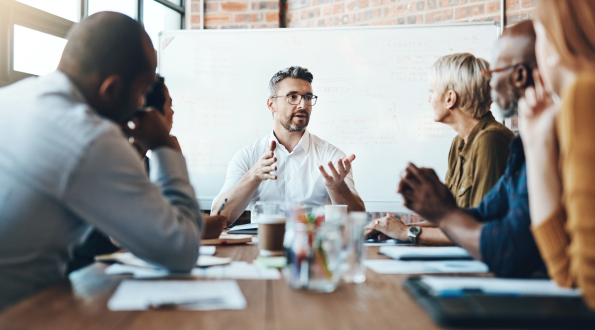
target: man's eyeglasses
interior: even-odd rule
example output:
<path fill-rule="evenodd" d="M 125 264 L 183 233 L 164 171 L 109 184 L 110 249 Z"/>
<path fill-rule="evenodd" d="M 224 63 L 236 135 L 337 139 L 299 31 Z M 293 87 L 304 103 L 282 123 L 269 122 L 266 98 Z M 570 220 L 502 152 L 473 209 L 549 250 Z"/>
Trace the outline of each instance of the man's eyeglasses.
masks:
<path fill-rule="evenodd" d="M 482 71 L 482 75 L 489 75 L 493 73 L 501 72 L 518 67 L 519 66 L 524 66 L 528 71 L 532 71 L 533 67 L 528 64 L 524 63 L 519 63 L 517 64 L 511 65 L 500 68 L 498 68 L 490 70 L 484 70 Z"/>
<path fill-rule="evenodd" d="M 290 94 L 292 93 L 285 95 L 279 95 L 269 97 L 271 98 L 276 98 L 285 96 L 287 98 L 287 102 L 292 105 L 298 105 L 301 101 L 303 97 L 304 100 L 306 105 L 310 106 L 314 106 L 316 104 L 317 100 L 318 97 L 314 95 L 310 95 L 308 94 L 304 95 L 296 94 Z"/>

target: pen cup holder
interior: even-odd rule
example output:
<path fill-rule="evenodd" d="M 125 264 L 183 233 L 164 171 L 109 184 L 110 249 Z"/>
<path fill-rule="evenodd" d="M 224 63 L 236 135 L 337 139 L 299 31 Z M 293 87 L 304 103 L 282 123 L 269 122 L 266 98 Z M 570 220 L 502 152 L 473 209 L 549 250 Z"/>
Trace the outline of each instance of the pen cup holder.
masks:
<path fill-rule="evenodd" d="M 312 212 L 312 208 L 306 207 L 297 207 L 287 211 L 288 216 L 284 241 L 284 249 L 288 264 L 284 270 L 284 276 L 288 285 L 295 289 L 323 292 L 333 292 L 336 288 L 341 275 L 339 272 L 341 256 L 341 232 L 338 224 L 324 221 L 324 212 Z"/>

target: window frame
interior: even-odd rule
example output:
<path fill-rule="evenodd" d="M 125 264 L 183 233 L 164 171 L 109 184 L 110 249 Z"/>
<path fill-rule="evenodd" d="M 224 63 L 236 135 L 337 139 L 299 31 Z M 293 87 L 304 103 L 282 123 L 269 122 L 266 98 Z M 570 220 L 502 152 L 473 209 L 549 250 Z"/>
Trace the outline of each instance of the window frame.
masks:
<path fill-rule="evenodd" d="M 68 32 L 75 23 L 69 20 L 27 5 L 14 0 L 0 0 L 0 87 L 8 85 L 17 81 L 34 75 L 14 70 L 14 25 L 20 25 L 40 32 L 67 39 Z M 81 19 L 83 12 L 82 7 L 85 0 L 79 0 L 81 5 Z"/>
<path fill-rule="evenodd" d="M 4 87 L 17 81 L 34 75 L 14 70 L 14 25 L 20 25 L 41 32 L 67 39 L 69 30 L 77 23 L 72 21 L 30 6 L 14 0 L 0 0 L 0 87 Z M 174 11 L 180 15 L 181 20 L 180 29 L 185 29 L 185 12 L 186 0 L 180 0 L 180 5 L 175 4 L 167 0 L 152 0 Z M 80 11 L 80 21 L 88 16 L 88 0 L 78 0 Z M 136 20 L 143 24 L 143 0 L 137 0 L 137 5 Z"/>

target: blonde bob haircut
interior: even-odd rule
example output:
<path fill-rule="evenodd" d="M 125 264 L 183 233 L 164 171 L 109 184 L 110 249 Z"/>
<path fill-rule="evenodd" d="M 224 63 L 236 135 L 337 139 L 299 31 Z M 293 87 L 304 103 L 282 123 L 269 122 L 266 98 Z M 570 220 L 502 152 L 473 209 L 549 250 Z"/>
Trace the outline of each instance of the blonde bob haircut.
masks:
<path fill-rule="evenodd" d="M 462 112 L 470 117 L 479 118 L 488 112 L 492 103 L 489 84 L 491 76 L 488 74 L 483 76 L 482 71 L 490 69 L 488 62 L 469 53 L 458 53 L 444 56 L 438 59 L 431 67 L 429 77 L 429 81 L 432 88 L 443 95 L 449 90 L 453 90 L 457 95 L 457 103 Z"/>
<path fill-rule="evenodd" d="M 554 46 L 560 57 L 560 64 L 574 71 L 578 71 L 582 69 L 595 69 L 595 0 L 574 0 L 570 1 L 548 0 L 542 0 L 537 2 L 536 11 L 536 18 L 541 22 L 545 29 L 548 38 Z"/>

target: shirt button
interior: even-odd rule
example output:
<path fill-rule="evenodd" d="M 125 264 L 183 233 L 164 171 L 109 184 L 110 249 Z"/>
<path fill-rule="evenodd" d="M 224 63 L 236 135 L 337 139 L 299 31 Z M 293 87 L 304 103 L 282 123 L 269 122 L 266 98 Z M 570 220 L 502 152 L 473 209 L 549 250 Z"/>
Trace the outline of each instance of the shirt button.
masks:
<path fill-rule="evenodd" d="M 462 187 L 460 190 L 462 193 L 465 189 L 465 187 Z"/>

